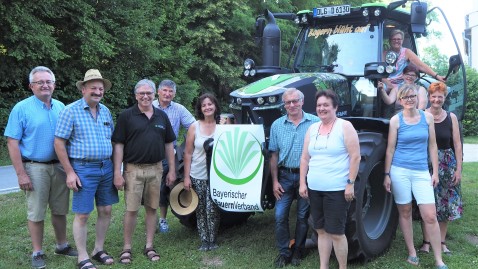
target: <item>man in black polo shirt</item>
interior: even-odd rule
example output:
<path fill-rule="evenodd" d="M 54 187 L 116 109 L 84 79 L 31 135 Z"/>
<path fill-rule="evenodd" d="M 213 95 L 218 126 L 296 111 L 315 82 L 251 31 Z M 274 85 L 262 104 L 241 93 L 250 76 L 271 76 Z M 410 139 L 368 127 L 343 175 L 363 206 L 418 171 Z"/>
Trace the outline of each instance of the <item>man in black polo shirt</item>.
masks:
<path fill-rule="evenodd" d="M 146 214 L 145 218 L 146 230 L 146 243 L 143 253 L 152 261 L 159 261 L 160 257 L 153 247 L 153 241 L 156 227 L 157 217 L 156 212 L 159 204 L 160 188 L 162 173 L 162 160 L 166 157 L 170 169 L 166 179 L 169 186 L 173 183 L 176 178 L 175 172 L 174 151 L 173 142 L 176 138 L 167 115 L 162 111 L 152 106 L 155 90 L 155 84 L 151 80 L 143 79 L 136 84 L 134 91 L 137 104 L 122 112 L 118 118 L 112 138 L 114 144 L 114 185 L 121 191 L 125 185 L 125 193 L 126 211 L 124 217 L 124 246 L 120 258 L 120 263 L 127 264 L 131 263 L 132 236 L 135 228 L 137 214 L 143 198 Z M 123 175 L 121 171 L 122 163 L 124 164 Z"/>

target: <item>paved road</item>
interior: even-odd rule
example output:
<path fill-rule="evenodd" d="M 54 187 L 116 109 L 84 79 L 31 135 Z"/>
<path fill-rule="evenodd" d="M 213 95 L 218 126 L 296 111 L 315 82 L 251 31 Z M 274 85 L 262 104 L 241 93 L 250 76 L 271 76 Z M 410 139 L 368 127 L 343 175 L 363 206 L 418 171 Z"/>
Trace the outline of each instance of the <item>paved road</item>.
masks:
<path fill-rule="evenodd" d="M 18 183 L 16 174 L 12 166 L 0 166 L 0 194 L 12 192 L 19 191 Z M 478 162 L 478 144 L 464 144 L 464 162 Z"/>

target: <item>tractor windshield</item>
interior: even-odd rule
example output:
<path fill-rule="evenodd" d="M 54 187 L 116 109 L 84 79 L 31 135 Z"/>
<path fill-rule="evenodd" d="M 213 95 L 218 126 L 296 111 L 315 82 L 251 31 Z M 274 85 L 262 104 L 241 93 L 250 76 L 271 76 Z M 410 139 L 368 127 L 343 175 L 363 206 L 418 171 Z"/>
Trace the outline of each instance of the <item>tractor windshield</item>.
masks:
<path fill-rule="evenodd" d="M 302 32 L 295 61 L 295 67 L 298 72 L 331 72 L 340 73 L 349 76 L 363 76 L 365 63 L 378 62 L 379 40 L 378 31 L 369 25 L 361 26 L 350 24 L 344 24 L 342 25 L 331 25 L 315 28 L 309 28 Z"/>

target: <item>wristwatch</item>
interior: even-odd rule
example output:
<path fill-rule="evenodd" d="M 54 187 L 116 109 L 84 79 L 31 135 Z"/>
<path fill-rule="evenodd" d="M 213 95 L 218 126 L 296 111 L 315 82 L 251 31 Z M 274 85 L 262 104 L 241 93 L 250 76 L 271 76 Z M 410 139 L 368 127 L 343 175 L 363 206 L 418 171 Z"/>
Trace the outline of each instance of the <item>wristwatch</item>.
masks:
<path fill-rule="evenodd" d="M 384 176 L 390 176 L 390 173 L 384 173 Z"/>
<path fill-rule="evenodd" d="M 347 179 L 347 184 L 352 184 L 352 186 L 355 182 L 355 180 Z"/>

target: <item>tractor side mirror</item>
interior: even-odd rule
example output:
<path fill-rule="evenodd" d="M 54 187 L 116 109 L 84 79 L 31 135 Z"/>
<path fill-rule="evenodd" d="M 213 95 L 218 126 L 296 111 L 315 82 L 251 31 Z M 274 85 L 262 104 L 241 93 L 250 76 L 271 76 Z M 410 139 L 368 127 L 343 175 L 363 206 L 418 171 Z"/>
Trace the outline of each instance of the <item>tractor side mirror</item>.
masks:
<path fill-rule="evenodd" d="M 426 23 L 427 7 L 427 3 L 425 2 L 413 2 L 411 5 L 411 24 L 412 32 L 415 33 L 422 34 L 426 32 L 425 27 Z"/>
<path fill-rule="evenodd" d="M 446 80 L 451 73 L 455 74 L 459 69 L 462 63 L 461 57 L 457 54 L 458 55 L 454 55 L 449 58 L 449 68 L 446 76 L 445 79 Z"/>
<path fill-rule="evenodd" d="M 266 19 L 263 17 L 259 17 L 256 19 L 255 26 L 255 33 L 254 40 L 256 44 L 256 45 L 260 45 L 261 41 L 262 41 L 263 33 L 266 23 Z"/>

